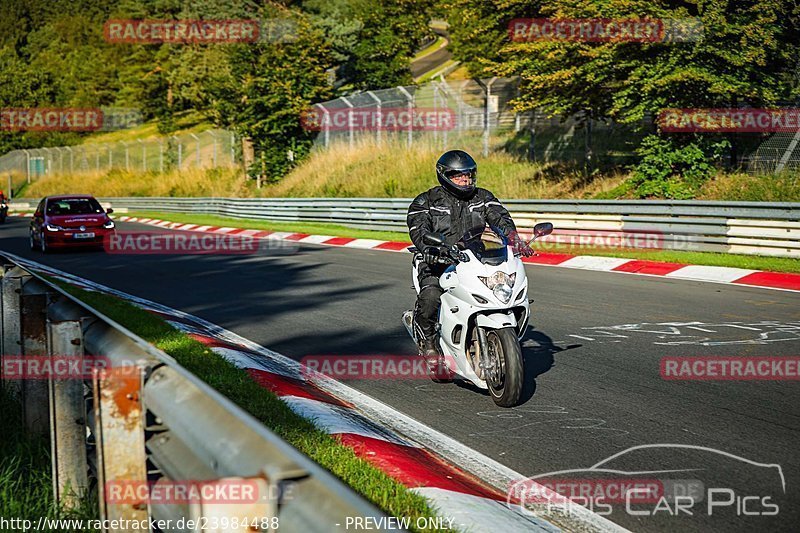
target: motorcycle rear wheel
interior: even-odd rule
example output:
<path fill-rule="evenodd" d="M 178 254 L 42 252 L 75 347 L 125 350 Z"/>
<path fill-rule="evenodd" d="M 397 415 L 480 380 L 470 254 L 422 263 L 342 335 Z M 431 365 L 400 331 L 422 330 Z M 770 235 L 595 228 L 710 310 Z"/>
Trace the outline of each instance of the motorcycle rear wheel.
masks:
<path fill-rule="evenodd" d="M 494 359 L 498 368 L 496 380 L 492 380 L 490 376 L 485 376 L 490 394 L 495 404 L 501 407 L 513 407 L 517 405 L 523 388 L 524 373 L 522 352 L 515 328 L 508 327 L 495 330 L 487 330 L 486 335 L 489 359 Z"/>

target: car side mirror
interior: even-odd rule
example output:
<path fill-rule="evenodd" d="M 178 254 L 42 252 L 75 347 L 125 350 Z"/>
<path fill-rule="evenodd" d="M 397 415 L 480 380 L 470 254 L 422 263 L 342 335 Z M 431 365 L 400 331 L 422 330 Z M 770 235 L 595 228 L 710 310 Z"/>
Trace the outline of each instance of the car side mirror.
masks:
<path fill-rule="evenodd" d="M 110 208 L 106 210 L 107 215 L 108 214 L 111 214 L 115 211 L 111 208 Z"/>
<path fill-rule="evenodd" d="M 544 236 L 551 234 L 554 228 L 552 223 L 547 222 L 543 222 L 535 225 L 533 229 L 534 237 L 538 238 Z"/>
<path fill-rule="evenodd" d="M 423 238 L 424 245 L 433 246 L 440 246 L 444 245 L 445 240 L 443 235 L 440 233 L 426 233 Z"/>

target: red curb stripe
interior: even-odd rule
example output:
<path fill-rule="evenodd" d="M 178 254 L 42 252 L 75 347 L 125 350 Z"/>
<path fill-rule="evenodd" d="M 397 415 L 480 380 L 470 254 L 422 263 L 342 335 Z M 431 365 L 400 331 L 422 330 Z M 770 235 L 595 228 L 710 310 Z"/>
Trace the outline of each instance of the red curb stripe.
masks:
<path fill-rule="evenodd" d="M 800 274 L 783 273 L 761 271 L 749 274 L 731 282 L 737 284 L 743 284 L 794 290 L 800 290 Z"/>
<path fill-rule="evenodd" d="M 353 405 L 338 399 L 303 381 L 283 376 L 255 368 L 246 368 L 247 373 L 261 386 L 271 391 L 279 397 L 286 396 L 294 396 L 313 400 L 345 408 L 352 409 Z"/>
<path fill-rule="evenodd" d="M 214 232 L 219 229 L 220 229 L 220 227 L 212 226 L 208 228 L 203 230 L 205 232 Z"/>
<path fill-rule="evenodd" d="M 311 236 L 310 234 L 302 233 L 294 233 L 283 238 L 284 240 L 297 241 L 298 241 L 307 237 Z"/>
<path fill-rule="evenodd" d="M 374 438 L 353 434 L 338 434 L 337 436 L 342 443 L 353 449 L 355 453 L 407 487 L 432 487 L 497 500 L 506 501 L 506 495 L 492 489 L 471 476 L 456 469 L 423 448 L 414 448 Z"/>
<path fill-rule="evenodd" d="M 523 262 L 528 263 L 556 265 L 564 262 L 572 258 L 577 257 L 576 255 L 557 253 L 539 253 L 535 256 L 529 257 L 523 257 L 521 258 Z"/>
<path fill-rule="evenodd" d="M 244 231 L 246 231 L 246 229 L 242 228 L 237 228 L 233 230 L 226 233 L 228 235 L 235 235 L 240 233 Z"/>
<path fill-rule="evenodd" d="M 257 238 L 263 238 L 268 236 L 274 233 L 275 232 L 269 231 L 258 231 L 252 235 L 252 237 Z"/>
<path fill-rule="evenodd" d="M 413 244 L 409 242 L 388 241 L 376 246 L 372 249 L 390 250 L 395 251 L 400 251 L 404 250 Z"/>
<path fill-rule="evenodd" d="M 682 264 L 642 260 L 632 260 L 612 269 L 612 271 L 657 275 L 665 275 L 680 269 L 688 265 Z"/>
<path fill-rule="evenodd" d="M 340 246 L 356 240 L 355 238 L 335 237 L 322 242 L 322 244 L 329 245 L 338 245 Z"/>

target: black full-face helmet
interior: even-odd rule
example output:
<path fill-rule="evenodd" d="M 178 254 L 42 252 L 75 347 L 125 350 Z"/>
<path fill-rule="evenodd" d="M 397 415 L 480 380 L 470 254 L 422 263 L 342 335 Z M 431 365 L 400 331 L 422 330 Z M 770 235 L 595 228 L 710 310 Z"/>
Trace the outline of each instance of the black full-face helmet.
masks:
<path fill-rule="evenodd" d="M 469 154 L 461 150 L 450 150 L 441 155 L 436 164 L 436 173 L 439 182 L 448 192 L 461 199 L 467 199 L 473 196 L 476 190 L 477 174 L 477 163 Z M 467 178 L 466 184 L 457 184 L 452 180 L 459 177 L 459 181 L 463 181 L 463 178 Z"/>

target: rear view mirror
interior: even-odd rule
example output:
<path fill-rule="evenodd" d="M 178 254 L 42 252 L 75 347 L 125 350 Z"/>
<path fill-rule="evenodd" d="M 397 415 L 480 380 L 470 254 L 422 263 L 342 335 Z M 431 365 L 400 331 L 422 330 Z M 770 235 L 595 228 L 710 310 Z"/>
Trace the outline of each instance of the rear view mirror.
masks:
<path fill-rule="evenodd" d="M 423 238 L 424 245 L 433 246 L 440 246 L 444 245 L 445 240 L 443 235 L 439 233 L 426 233 Z"/>
<path fill-rule="evenodd" d="M 533 229 L 534 237 L 537 238 L 551 234 L 554 228 L 552 223 L 547 222 L 543 222 L 535 225 Z"/>
<path fill-rule="evenodd" d="M 115 211 L 111 208 L 110 208 L 106 210 L 107 215 L 108 214 L 111 214 Z"/>

